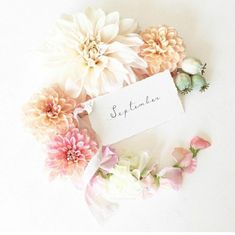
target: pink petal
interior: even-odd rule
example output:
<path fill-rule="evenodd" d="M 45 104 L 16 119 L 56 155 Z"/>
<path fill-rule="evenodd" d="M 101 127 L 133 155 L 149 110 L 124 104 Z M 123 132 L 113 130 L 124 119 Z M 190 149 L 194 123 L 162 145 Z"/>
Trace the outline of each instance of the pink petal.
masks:
<path fill-rule="evenodd" d="M 187 154 L 191 153 L 191 152 L 184 148 L 178 147 L 179 148 L 175 148 L 172 154 L 176 162 L 179 163 L 184 159 Z"/>
<path fill-rule="evenodd" d="M 148 198 L 154 195 L 157 191 L 159 187 L 159 186 L 154 178 L 155 177 L 150 174 L 148 175 L 139 182 L 141 183 L 143 190 L 143 199 Z"/>
<path fill-rule="evenodd" d="M 109 172 L 111 168 L 112 169 L 115 164 L 117 164 L 118 160 L 118 157 L 117 154 L 114 152 L 115 151 L 108 146 L 103 146 L 102 149 L 102 155 L 101 164 L 100 168 L 108 172 Z"/>
<path fill-rule="evenodd" d="M 192 158 L 191 164 L 187 167 L 182 170 L 185 172 L 190 173 L 194 172 L 197 166 L 197 160 L 195 157 L 193 160 Z"/>
<path fill-rule="evenodd" d="M 193 159 L 193 157 L 192 153 L 188 153 L 184 158 L 185 159 L 181 159 L 183 160 L 179 163 L 179 165 L 181 168 L 185 168 L 190 166 Z"/>
<path fill-rule="evenodd" d="M 161 177 L 160 180 L 160 185 L 168 185 L 172 187 L 173 189 L 178 190 L 182 184 L 183 177 L 182 176 L 182 170 L 180 168 L 172 167 L 166 167 L 161 170 L 158 175 Z"/>
<path fill-rule="evenodd" d="M 209 147 L 210 146 L 211 146 L 210 142 L 209 142 L 206 140 L 197 136 L 195 137 L 191 140 L 190 146 L 195 149 L 204 149 Z"/>

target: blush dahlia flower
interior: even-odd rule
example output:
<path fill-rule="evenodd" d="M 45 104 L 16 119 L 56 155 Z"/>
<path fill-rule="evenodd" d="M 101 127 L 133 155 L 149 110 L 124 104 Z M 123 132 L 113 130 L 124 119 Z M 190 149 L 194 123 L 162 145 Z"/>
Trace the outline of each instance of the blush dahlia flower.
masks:
<path fill-rule="evenodd" d="M 105 14 L 101 9 L 96 9 L 88 8 L 84 13 L 80 13 L 62 16 L 58 22 L 53 37 L 46 44 L 43 50 L 48 60 L 48 64 L 55 65 L 61 75 L 61 80 L 66 89 L 75 97 L 78 97 L 81 92 L 86 92 L 89 96 L 94 97 L 105 93 L 112 92 L 114 89 L 122 87 L 126 84 L 132 83 L 136 81 L 136 76 L 132 69 L 136 68 L 143 69 L 147 67 L 146 62 L 138 55 L 139 49 L 143 42 L 138 33 L 136 33 L 137 29 L 137 24 L 135 20 L 129 18 L 121 19 L 118 12 L 113 12 L 109 14 Z"/>
<path fill-rule="evenodd" d="M 56 135 L 48 146 L 48 158 L 46 164 L 51 171 L 50 174 L 50 178 L 55 178 L 56 176 L 71 175 L 75 174 L 81 176 L 90 159 L 94 156 L 97 151 L 97 146 L 98 146 L 96 142 L 90 138 L 86 129 L 80 130 L 77 128 L 71 128 L 68 132 L 64 134 Z"/>
<path fill-rule="evenodd" d="M 72 112 L 73 112 L 76 106 L 76 100 L 65 94 L 61 88 L 56 85 L 51 86 L 53 87 L 45 88 L 40 92 L 34 95 L 29 102 L 25 105 L 24 110 L 26 125 L 30 127 L 35 135 L 41 137 L 45 137 L 48 133 L 48 136 L 56 134 L 58 132 L 68 130 L 69 126 L 73 123 L 73 116 Z"/>
<path fill-rule="evenodd" d="M 140 54 L 148 64 L 148 68 L 147 71 L 148 75 L 152 75 L 159 72 L 163 72 L 165 70 L 170 70 L 171 73 L 178 67 L 179 67 L 182 61 L 185 56 L 184 52 L 185 50 L 182 38 L 178 34 L 176 30 L 172 27 L 164 26 L 160 26 L 158 27 L 152 27 L 147 29 L 140 34 L 144 42 L 144 43 L 141 47 Z"/>

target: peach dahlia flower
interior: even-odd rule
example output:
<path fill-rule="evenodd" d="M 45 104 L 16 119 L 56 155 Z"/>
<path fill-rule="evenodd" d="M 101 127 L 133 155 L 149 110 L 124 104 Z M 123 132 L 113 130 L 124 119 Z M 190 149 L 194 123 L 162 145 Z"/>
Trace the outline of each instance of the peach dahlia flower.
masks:
<path fill-rule="evenodd" d="M 46 134 L 50 135 L 62 131 L 66 131 L 73 122 L 73 112 L 76 106 L 76 100 L 71 98 L 63 92 L 63 90 L 56 85 L 51 86 L 53 87 L 45 88 L 40 92 L 34 95 L 29 102 L 25 105 L 24 110 L 26 124 L 32 129 L 34 134 L 40 137 L 46 136 Z"/>
<path fill-rule="evenodd" d="M 180 65 L 182 61 L 185 56 L 184 52 L 185 50 L 182 38 L 178 34 L 176 30 L 172 27 L 164 26 L 165 25 L 157 27 L 151 27 L 147 29 L 140 34 L 144 42 L 144 43 L 141 47 L 140 54 L 143 59 L 148 63 L 148 67 L 147 71 L 148 75 L 152 75 L 156 73 L 161 72 L 165 70 L 170 70 L 172 72 Z"/>

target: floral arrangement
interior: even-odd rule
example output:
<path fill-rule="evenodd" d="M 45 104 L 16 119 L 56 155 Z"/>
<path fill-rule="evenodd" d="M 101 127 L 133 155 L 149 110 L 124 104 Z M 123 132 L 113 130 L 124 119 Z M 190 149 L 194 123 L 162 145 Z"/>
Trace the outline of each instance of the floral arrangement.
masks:
<path fill-rule="evenodd" d="M 193 90 L 205 91 L 209 86 L 204 77 L 205 65 L 193 57 L 186 57 L 184 43 L 175 28 L 163 25 L 140 30 L 136 21 L 130 18 L 121 18 L 118 12 L 107 13 L 100 9 L 87 8 L 84 13 L 68 14 L 62 16 L 57 22 L 53 36 L 44 45 L 42 50 L 46 63 L 55 73 L 56 80 L 51 83 L 52 85 L 35 94 L 25 106 L 24 111 L 26 123 L 31 129 L 33 133 L 41 142 L 47 146 L 47 154 L 46 165 L 49 170 L 50 180 L 59 176 L 71 178 L 78 187 L 85 189 L 85 195 L 88 205 L 99 218 L 105 218 L 116 206 L 115 201 L 120 198 L 134 198 L 140 196 L 145 198 L 151 196 L 162 186 L 169 186 L 175 189 L 179 189 L 182 183 L 183 177 L 186 173 L 191 173 L 196 169 L 198 152 L 210 146 L 209 142 L 199 137 L 195 137 L 191 140 L 189 149 L 181 148 L 175 148 L 172 154 L 175 162 L 173 166 L 166 167 L 162 169 L 154 162 L 154 158 L 148 152 L 117 154 L 116 150 L 109 146 L 103 146 L 84 115 L 87 110 L 83 103 L 88 100 L 101 95 L 112 92 L 119 88 L 124 87 L 155 74 L 166 70 L 170 71 L 180 94 L 186 94 Z"/>

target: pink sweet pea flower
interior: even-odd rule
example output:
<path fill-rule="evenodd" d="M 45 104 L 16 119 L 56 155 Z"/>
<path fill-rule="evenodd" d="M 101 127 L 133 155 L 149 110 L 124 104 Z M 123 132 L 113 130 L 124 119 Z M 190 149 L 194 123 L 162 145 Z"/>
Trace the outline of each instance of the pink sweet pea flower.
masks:
<path fill-rule="evenodd" d="M 147 198 L 153 196 L 157 191 L 159 187 L 159 185 L 153 175 L 150 174 L 148 175 L 140 181 L 143 188 L 143 198 Z"/>
<path fill-rule="evenodd" d="M 197 165 L 197 161 L 193 156 L 192 152 L 189 151 L 189 150 L 182 148 L 175 148 L 172 154 L 176 162 L 176 166 L 181 168 L 184 172 L 191 173 L 195 170 Z"/>
<path fill-rule="evenodd" d="M 210 141 L 209 143 L 206 139 L 205 141 L 204 139 L 197 136 L 193 138 L 190 143 L 191 148 L 198 150 L 204 149 L 209 147 L 210 145 L 211 147 Z"/>
<path fill-rule="evenodd" d="M 160 186 L 162 185 L 171 186 L 173 189 L 178 190 L 182 184 L 183 179 L 182 174 L 183 173 L 182 169 L 175 167 L 165 167 L 159 172 L 157 176 L 159 177 L 160 185 Z"/>
<path fill-rule="evenodd" d="M 103 146 L 102 149 L 102 156 L 100 166 L 101 169 L 107 172 L 111 172 L 110 171 L 114 166 L 115 165 L 116 165 L 118 161 L 118 157 L 116 153 L 113 149 L 108 146 Z"/>

